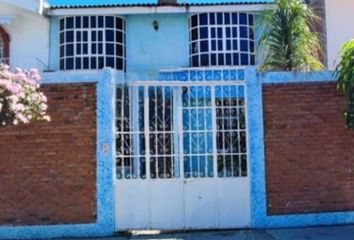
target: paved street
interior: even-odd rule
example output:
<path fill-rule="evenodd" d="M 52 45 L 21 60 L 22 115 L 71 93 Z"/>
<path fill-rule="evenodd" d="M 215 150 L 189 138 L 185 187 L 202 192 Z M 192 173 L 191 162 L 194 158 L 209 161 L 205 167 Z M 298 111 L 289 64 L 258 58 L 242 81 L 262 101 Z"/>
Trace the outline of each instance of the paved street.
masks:
<path fill-rule="evenodd" d="M 354 240 L 354 226 L 338 226 L 336 227 L 328 227 L 306 228 L 287 229 L 267 230 L 241 230 L 219 231 L 193 232 L 173 234 L 159 234 L 155 235 L 147 234 L 142 235 L 140 234 L 135 234 L 127 236 L 121 236 L 110 238 L 100 238 L 95 240 L 126 240 L 130 239 L 139 240 Z M 83 240 L 93 240 L 95 239 L 80 239 Z"/>

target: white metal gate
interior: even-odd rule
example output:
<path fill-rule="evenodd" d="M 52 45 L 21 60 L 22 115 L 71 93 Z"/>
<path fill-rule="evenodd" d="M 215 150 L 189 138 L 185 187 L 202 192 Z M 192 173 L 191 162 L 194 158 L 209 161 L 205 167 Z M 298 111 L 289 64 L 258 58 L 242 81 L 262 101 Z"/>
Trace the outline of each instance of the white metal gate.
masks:
<path fill-rule="evenodd" d="M 116 149 L 117 153 L 116 166 L 115 199 L 116 227 L 118 231 L 138 229 L 159 229 L 166 230 L 220 228 L 240 228 L 250 226 L 250 186 L 248 170 L 246 116 L 246 91 L 244 82 L 205 82 L 151 81 L 149 82 L 137 82 L 117 87 L 117 134 Z"/>

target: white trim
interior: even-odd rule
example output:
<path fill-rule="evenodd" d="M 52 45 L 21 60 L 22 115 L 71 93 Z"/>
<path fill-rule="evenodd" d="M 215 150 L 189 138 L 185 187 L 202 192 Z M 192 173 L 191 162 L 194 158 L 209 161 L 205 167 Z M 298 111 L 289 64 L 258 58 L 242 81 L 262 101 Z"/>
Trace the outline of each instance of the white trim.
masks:
<path fill-rule="evenodd" d="M 194 6 L 145 6 L 123 7 L 112 7 L 102 8 L 96 7 L 92 8 L 88 7 L 84 8 L 68 8 L 48 9 L 47 14 L 51 16 L 55 16 L 88 15 L 101 15 L 124 14 L 143 14 L 166 13 L 196 13 L 219 12 L 228 12 L 232 11 L 243 12 L 256 12 L 261 11 L 265 8 L 270 7 L 270 4 L 243 4 L 241 5 L 216 5 Z"/>
<path fill-rule="evenodd" d="M 160 72 L 163 73 L 173 72 L 186 71 L 199 71 L 216 70 L 241 70 L 245 68 L 244 66 L 206 66 L 204 67 L 184 67 L 169 69 L 161 69 Z"/>

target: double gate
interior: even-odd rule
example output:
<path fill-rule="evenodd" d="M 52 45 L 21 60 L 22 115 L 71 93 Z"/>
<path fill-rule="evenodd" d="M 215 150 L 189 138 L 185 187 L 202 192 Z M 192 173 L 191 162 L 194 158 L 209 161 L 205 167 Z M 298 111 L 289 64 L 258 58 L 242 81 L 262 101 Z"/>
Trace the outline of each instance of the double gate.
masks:
<path fill-rule="evenodd" d="M 196 81 L 192 82 L 170 81 L 131 82 L 117 87 L 116 118 L 116 171 L 115 194 L 116 227 L 118 231 L 138 229 L 160 229 L 165 230 L 248 227 L 250 223 L 250 188 L 247 149 L 247 116 L 246 87 L 244 81 Z"/>

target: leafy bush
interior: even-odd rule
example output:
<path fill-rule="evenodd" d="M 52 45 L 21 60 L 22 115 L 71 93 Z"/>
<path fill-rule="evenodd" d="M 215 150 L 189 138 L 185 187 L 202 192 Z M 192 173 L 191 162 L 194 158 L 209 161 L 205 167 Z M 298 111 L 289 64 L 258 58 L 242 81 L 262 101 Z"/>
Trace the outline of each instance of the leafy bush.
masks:
<path fill-rule="evenodd" d="M 36 69 L 27 70 L 17 69 L 15 71 L 11 71 L 10 67 L 4 64 L 0 64 L 0 126 L 23 123 L 28 123 L 37 120 L 51 121 L 49 117 L 46 113 L 47 107 L 47 98 L 40 90 L 40 75 Z"/>
<path fill-rule="evenodd" d="M 300 0 L 276 0 L 273 7 L 262 12 L 257 19 L 257 28 L 260 33 L 260 38 L 258 42 L 258 54 L 260 55 L 262 64 L 260 70 L 265 71 L 301 71 L 320 70 L 324 67 L 320 61 L 321 43 L 318 33 L 314 32 L 315 26 L 320 20 L 309 6 Z"/>
<path fill-rule="evenodd" d="M 342 53 L 341 60 L 336 69 L 336 74 L 338 81 L 337 85 L 337 89 L 342 92 L 345 96 L 347 103 L 347 107 L 344 113 L 346 123 L 346 127 L 354 129 L 354 39 L 345 44 L 342 48 Z"/>

